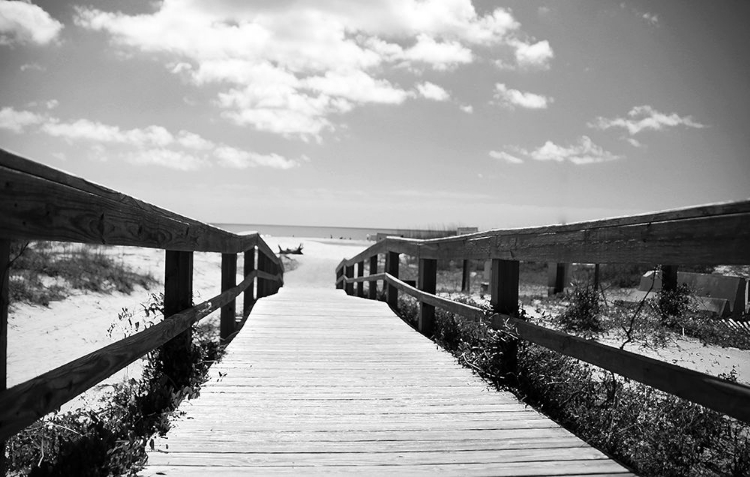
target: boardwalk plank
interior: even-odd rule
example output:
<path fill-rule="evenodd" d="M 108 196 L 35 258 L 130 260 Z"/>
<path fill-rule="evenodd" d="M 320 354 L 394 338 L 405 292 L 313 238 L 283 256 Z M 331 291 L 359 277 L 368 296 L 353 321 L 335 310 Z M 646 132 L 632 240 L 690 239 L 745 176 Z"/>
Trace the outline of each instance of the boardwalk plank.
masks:
<path fill-rule="evenodd" d="M 223 361 L 214 365 L 198 399 L 184 402 L 168 436 L 157 439 L 143 475 L 313 475 L 317 474 L 430 475 L 562 475 L 625 474 L 629 471 L 507 393 L 490 390 L 485 382 L 457 363 L 454 358 L 398 319 L 384 303 L 349 297 L 340 290 L 282 290 L 279 294 L 258 300 L 247 323 L 229 347 Z"/>

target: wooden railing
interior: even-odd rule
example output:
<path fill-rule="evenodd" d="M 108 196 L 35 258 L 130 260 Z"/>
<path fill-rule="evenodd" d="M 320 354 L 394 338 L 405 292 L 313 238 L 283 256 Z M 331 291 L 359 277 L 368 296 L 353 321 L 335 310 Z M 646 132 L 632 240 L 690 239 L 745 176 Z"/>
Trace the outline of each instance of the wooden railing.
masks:
<path fill-rule="evenodd" d="M 0 149 L 0 331 L 0 442 L 159 346 L 185 347 L 190 345 L 190 325 L 221 308 L 220 337 L 225 339 L 235 331 L 235 298 L 244 292 L 243 317 L 247 317 L 256 298 L 274 294 L 283 283 L 283 264 L 258 234 L 237 235 L 179 215 L 87 181 L 26 159 Z M 164 320 L 149 328 L 11 388 L 7 390 L 7 334 L 10 240 L 42 240 L 155 248 L 166 250 L 164 285 Z M 192 307 L 193 271 L 193 251 L 222 253 L 221 294 Z M 244 254 L 244 281 L 236 284 L 238 252 Z"/>
<path fill-rule="evenodd" d="M 463 260 L 465 277 L 467 260 L 492 260 L 490 288 L 493 310 L 491 325 L 496 328 L 506 323 L 514 327 L 520 338 L 617 373 L 621 375 L 750 423 L 750 387 L 532 324 L 517 318 L 519 302 L 519 261 L 604 264 L 625 263 L 662 264 L 664 289 L 676 287 L 677 265 L 750 265 L 750 200 L 614 219 L 558 226 L 485 232 L 442 239 L 423 240 L 386 238 L 352 258 L 341 262 L 336 269 L 336 286 L 351 294 L 365 297 L 364 283 L 369 283 L 367 297 L 373 300 L 377 295 L 377 282 L 382 280 L 387 302 L 393 308 L 397 307 L 399 290 L 414 297 L 420 302 L 419 330 L 428 336 L 433 334 L 435 306 L 477 321 L 485 315 L 481 309 L 436 296 L 437 259 Z M 404 254 L 418 258 L 418 287 L 413 287 L 399 279 L 399 254 Z M 378 272 L 378 257 L 385 254 L 385 271 Z M 370 263 L 365 277 L 365 263 Z"/>

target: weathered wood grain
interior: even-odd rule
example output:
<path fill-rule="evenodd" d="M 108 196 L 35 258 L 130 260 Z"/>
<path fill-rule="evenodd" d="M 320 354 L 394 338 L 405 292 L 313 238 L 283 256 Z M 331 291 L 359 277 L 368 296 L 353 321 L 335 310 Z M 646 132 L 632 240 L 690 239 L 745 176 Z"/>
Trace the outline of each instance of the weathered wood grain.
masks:
<path fill-rule="evenodd" d="M 360 253 L 346 264 L 374 253 L 398 252 L 425 258 L 460 260 L 478 259 L 485 260 L 493 259 L 571 263 L 665 263 L 681 265 L 696 264 L 750 264 L 750 249 L 746 245 L 750 239 L 750 200 L 730 203 L 709 205 L 622 218 L 563 225 L 510 230 L 499 230 L 439 239 L 423 240 L 388 238 Z"/>
<path fill-rule="evenodd" d="M 7 387 L 7 349 L 8 327 L 8 313 L 10 300 L 9 291 L 10 246 L 10 240 L 4 239 L 0 239 L 0 392 L 4 391 Z M 0 438 L 0 472 L 5 473 L 6 468 L 5 455 L 5 442 L 3 438 Z"/>
<path fill-rule="evenodd" d="M 213 298 L 191 308 L 178 313 L 163 321 L 141 332 L 114 343 L 4 391 L 0 392 L 0 441 L 7 438 L 63 404 L 144 355 L 153 349 L 165 343 L 187 329 L 191 325 L 232 300 L 251 284 L 254 277 L 250 276 L 237 286 Z"/>
<path fill-rule="evenodd" d="M 521 475 L 594 473 L 627 474 L 627 470 L 507 393 L 492 392 L 484 382 L 456 363 L 455 359 L 397 318 L 385 303 L 351 297 L 338 290 L 285 290 L 256 304 L 246 324 L 231 343 L 223 360 L 214 365 L 198 399 L 181 404 L 182 416 L 177 418 L 166 438 L 157 439 L 143 475 L 183 475 L 197 469 L 212 475 L 355 473 L 410 475 L 416 473 L 458 475 Z"/>
<path fill-rule="evenodd" d="M 602 344 L 538 326 L 507 316 L 497 315 L 493 320 L 493 326 L 500 327 L 506 320 L 516 329 L 519 336 L 523 339 L 614 372 L 626 377 L 699 404 L 750 424 L 750 386 L 726 380 Z"/>
<path fill-rule="evenodd" d="M 237 253 L 222 254 L 221 269 L 221 288 L 222 292 L 235 287 L 237 274 Z M 220 317 L 220 337 L 222 340 L 228 338 L 235 330 L 236 318 L 236 299 L 230 301 L 221 308 Z"/>

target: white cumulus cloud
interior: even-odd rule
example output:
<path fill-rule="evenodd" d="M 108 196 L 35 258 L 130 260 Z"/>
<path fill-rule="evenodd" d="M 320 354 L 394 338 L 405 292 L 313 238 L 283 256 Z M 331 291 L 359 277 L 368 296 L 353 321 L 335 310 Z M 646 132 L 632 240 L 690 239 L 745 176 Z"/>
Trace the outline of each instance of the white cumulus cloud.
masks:
<path fill-rule="evenodd" d="M 39 45 L 46 45 L 56 40 L 64 25 L 52 17 L 39 6 L 23 1 L 1 1 L 0 6 L 0 45 L 22 44 L 31 43 Z"/>
<path fill-rule="evenodd" d="M 16 133 L 21 133 L 26 127 L 40 124 L 46 121 L 45 116 L 28 111 L 17 111 L 14 109 L 9 107 L 0 108 L 0 129 L 6 129 Z"/>
<path fill-rule="evenodd" d="M 489 152 L 489 156 L 496 159 L 512 164 L 520 164 L 524 163 L 524 160 L 518 157 L 503 151 L 495 151 L 493 150 Z"/>
<path fill-rule="evenodd" d="M 612 153 L 595 144 L 588 136 L 581 136 L 575 144 L 562 146 L 548 140 L 541 146 L 531 150 L 513 146 L 506 148 L 513 151 L 515 155 L 500 152 L 495 155 L 489 153 L 493 157 L 511 162 L 521 160 L 518 156 L 539 161 L 566 162 L 570 162 L 577 165 L 582 165 L 606 162 L 622 159 L 624 157 Z"/>
<path fill-rule="evenodd" d="M 446 90 L 441 87 L 430 82 L 424 82 L 417 85 L 417 90 L 420 96 L 429 99 L 436 101 L 445 101 L 450 99 L 450 94 Z"/>
<path fill-rule="evenodd" d="M 680 116 L 676 113 L 667 114 L 660 112 L 648 105 L 634 107 L 628 112 L 627 117 L 621 117 L 609 118 L 599 117 L 594 121 L 588 124 L 588 126 L 596 129 L 604 130 L 612 128 L 621 128 L 627 131 L 630 135 L 634 135 L 646 130 L 659 131 L 671 127 L 683 126 L 693 128 L 704 128 L 707 126 L 696 121 L 690 116 Z"/>
<path fill-rule="evenodd" d="M 231 168 L 264 167 L 286 170 L 298 166 L 303 162 L 310 162 L 306 155 L 298 160 L 289 159 L 277 154 L 261 154 L 240 149 L 220 143 L 216 143 L 190 131 L 182 130 L 175 134 L 161 126 L 153 125 L 142 128 L 124 129 L 120 127 L 86 119 L 79 119 L 72 121 L 63 121 L 48 114 L 39 114 L 28 111 L 18 111 L 8 106 L 0 110 L 0 128 L 18 133 L 30 131 L 41 133 L 73 143 L 83 142 L 89 145 L 99 156 L 104 156 L 107 151 L 112 151 L 110 156 L 118 156 L 131 163 L 142 165 L 151 164 L 180 170 L 191 171 L 209 167 L 213 164 Z"/>
<path fill-rule="evenodd" d="M 216 104 L 221 110 L 221 116 L 236 124 L 291 137 L 321 140 L 322 133 L 340 128 L 337 116 L 362 106 L 375 103 L 397 105 L 414 96 L 414 85 L 397 84 L 389 74 L 399 70 L 420 73 L 424 67 L 439 70 L 455 69 L 474 62 L 480 54 L 504 55 L 521 65 L 546 65 L 553 54 L 548 42 L 527 40 L 509 9 L 499 8 L 479 14 L 470 0 L 373 0 L 365 2 L 343 2 L 339 0 L 322 0 L 318 2 L 199 2 L 195 0 L 164 0 L 153 4 L 154 12 L 135 15 L 105 11 L 95 7 L 77 7 L 74 21 L 80 27 L 106 33 L 114 45 L 129 53 L 161 53 L 167 69 L 200 87 L 211 85 L 218 90 Z"/>
<path fill-rule="evenodd" d="M 497 103 L 505 107 L 512 109 L 516 107 L 520 107 L 528 109 L 546 109 L 549 104 L 553 102 L 553 98 L 541 95 L 509 88 L 504 83 L 496 83 L 494 97 Z"/>

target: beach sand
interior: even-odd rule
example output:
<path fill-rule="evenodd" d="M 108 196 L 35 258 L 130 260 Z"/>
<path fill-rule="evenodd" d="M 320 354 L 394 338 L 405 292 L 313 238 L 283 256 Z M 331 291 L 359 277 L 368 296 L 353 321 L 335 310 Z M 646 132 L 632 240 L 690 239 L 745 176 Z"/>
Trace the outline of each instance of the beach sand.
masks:
<path fill-rule="evenodd" d="M 135 312 L 134 319 L 146 321 L 140 305 L 148 301 L 149 293 L 161 293 L 161 284 L 149 290 L 139 288 L 130 295 L 119 293 L 108 294 L 76 292 L 65 300 L 51 303 L 49 308 L 13 303 L 9 319 L 8 354 L 8 387 L 20 383 L 98 349 L 122 338 L 125 329 L 117 318 L 123 307 Z M 335 266 L 344 258 L 352 257 L 373 243 L 365 241 L 310 238 L 263 236 L 271 249 L 303 247 L 303 255 L 289 255 L 295 266 L 285 274 L 285 288 L 335 287 Z M 641 349 L 636 345 L 629 346 L 628 350 L 692 369 L 715 375 L 726 373 L 735 368 L 740 382 L 750 383 L 750 352 L 731 348 L 706 347 L 695 339 L 678 337 L 670 347 L 656 350 Z M 194 258 L 194 282 L 195 302 L 199 303 L 220 293 L 221 267 L 221 253 L 195 253 Z M 138 270 L 150 272 L 163 281 L 164 251 L 126 247 L 110 247 L 107 252 L 115 254 L 132 267 Z M 99 398 L 114 383 L 133 377 L 139 377 L 142 369 L 139 361 L 97 385 L 90 391 L 66 405 L 63 409 L 94 405 Z M 218 311 L 203 320 L 209 323 L 218 323 Z M 113 322 L 116 326 L 110 338 L 107 333 Z M 240 257 L 238 272 L 242 273 Z M 243 278 L 238 274 L 238 283 Z"/>
<path fill-rule="evenodd" d="M 75 291 L 66 299 L 50 303 L 49 307 L 31 305 L 20 303 L 11 305 L 8 327 L 8 362 L 7 385 L 11 387 L 119 340 L 130 327 L 117 319 L 123 307 L 135 313 L 133 320 L 141 321 L 141 327 L 147 319 L 140 305 L 149 301 L 149 294 L 163 292 L 164 250 L 129 247 L 109 247 L 105 250 L 139 272 L 149 272 L 161 282 L 148 290 L 139 287 L 131 294 L 116 293 L 109 294 Z M 272 249 L 296 247 L 303 243 L 303 255 L 290 255 L 296 263 L 296 269 L 285 274 L 285 287 L 335 287 L 335 266 L 344 258 L 352 257 L 373 243 L 368 241 L 264 236 L 265 240 Z M 194 301 L 199 303 L 219 294 L 221 277 L 221 253 L 194 253 Z M 99 397 L 116 383 L 126 379 L 140 377 L 142 369 L 140 360 L 95 386 L 92 390 L 64 406 L 63 410 L 95 404 Z M 218 324 L 219 316 L 218 310 L 201 321 Z M 242 279 L 242 257 L 238 263 L 238 284 Z M 115 325 L 110 337 L 107 330 Z"/>

